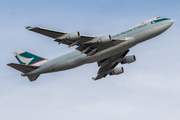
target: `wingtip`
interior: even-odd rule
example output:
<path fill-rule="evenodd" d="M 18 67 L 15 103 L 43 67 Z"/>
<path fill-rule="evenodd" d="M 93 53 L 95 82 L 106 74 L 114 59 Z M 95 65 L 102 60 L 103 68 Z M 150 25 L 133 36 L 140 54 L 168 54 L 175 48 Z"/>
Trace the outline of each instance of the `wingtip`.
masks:
<path fill-rule="evenodd" d="M 94 77 L 91 78 L 95 81 L 96 81 L 96 78 Z"/>
<path fill-rule="evenodd" d="M 30 26 L 25 26 L 25 28 L 29 30 L 34 28 Z"/>
<path fill-rule="evenodd" d="M 10 63 L 6 64 L 6 65 L 10 66 L 12 64 Z"/>

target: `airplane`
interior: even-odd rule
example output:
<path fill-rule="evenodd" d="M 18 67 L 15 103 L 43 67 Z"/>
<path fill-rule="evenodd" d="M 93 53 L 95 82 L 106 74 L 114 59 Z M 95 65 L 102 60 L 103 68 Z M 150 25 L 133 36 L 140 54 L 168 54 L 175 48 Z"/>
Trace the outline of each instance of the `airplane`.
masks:
<path fill-rule="evenodd" d="M 130 48 L 140 43 L 150 39 L 162 33 L 168 29 L 174 22 L 172 19 L 168 18 L 155 17 L 155 18 L 150 19 L 140 23 L 120 33 L 116 34 L 112 36 L 110 35 L 98 37 L 94 36 L 90 36 L 82 35 L 78 32 L 71 33 L 67 33 L 50 30 L 37 27 L 25 26 L 25 28 L 29 30 L 46 36 L 52 38 L 59 44 L 64 44 L 69 47 L 76 46 L 76 50 L 56 58 L 49 60 L 45 58 L 41 57 L 20 49 L 14 52 L 13 53 L 16 58 L 20 64 L 15 63 L 11 63 L 7 64 L 9 66 L 21 72 L 21 76 L 27 76 L 30 81 L 34 81 L 42 74 L 60 71 L 71 69 L 82 65 L 90 63 L 97 62 L 99 69 L 97 76 L 91 79 L 98 80 L 109 75 L 118 75 L 124 72 L 124 67 L 116 67 L 119 63 L 124 64 L 128 64 L 136 61 L 135 55 L 126 56 L 128 53 Z"/>

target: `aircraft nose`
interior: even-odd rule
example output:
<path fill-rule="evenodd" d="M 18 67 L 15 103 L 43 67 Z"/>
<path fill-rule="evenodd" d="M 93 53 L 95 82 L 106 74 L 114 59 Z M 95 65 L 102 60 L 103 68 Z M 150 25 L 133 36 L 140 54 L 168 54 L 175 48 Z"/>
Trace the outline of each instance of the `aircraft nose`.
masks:
<path fill-rule="evenodd" d="M 174 20 L 170 19 L 169 21 L 170 27 L 174 22 Z"/>
<path fill-rule="evenodd" d="M 172 26 L 172 25 L 174 22 L 174 20 L 170 19 L 164 22 L 166 23 L 164 25 L 165 29 L 167 29 Z"/>

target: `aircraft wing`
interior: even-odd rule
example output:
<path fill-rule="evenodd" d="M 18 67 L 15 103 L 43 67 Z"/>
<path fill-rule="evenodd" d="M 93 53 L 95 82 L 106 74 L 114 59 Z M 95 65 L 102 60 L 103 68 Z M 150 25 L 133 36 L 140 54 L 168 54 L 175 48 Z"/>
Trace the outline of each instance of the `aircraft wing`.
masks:
<path fill-rule="evenodd" d="M 80 51 L 81 53 L 85 53 L 88 56 L 93 55 L 97 52 L 108 48 L 118 44 L 125 41 L 125 39 L 112 39 L 110 35 L 106 36 L 99 37 L 91 36 L 80 35 L 80 33 L 79 32 L 69 33 L 60 32 L 46 29 L 41 28 L 37 27 L 33 27 L 27 26 L 25 28 L 31 31 L 47 36 L 55 39 L 54 41 L 59 43 L 60 45 L 61 43 L 69 46 L 70 47 L 71 47 L 75 45 L 78 47 L 76 49 Z"/>
<path fill-rule="evenodd" d="M 98 62 L 98 65 L 100 68 L 98 72 L 98 73 L 97 77 L 91 79 L 97 80 L 103 78 L 101 77 L 105 77 L 112 72 L 117 65 L 121 62 L 122 62 L 123 59 L 129 51 L 130 50 L 127 50 L 117 55 L 110 57 Z"/>

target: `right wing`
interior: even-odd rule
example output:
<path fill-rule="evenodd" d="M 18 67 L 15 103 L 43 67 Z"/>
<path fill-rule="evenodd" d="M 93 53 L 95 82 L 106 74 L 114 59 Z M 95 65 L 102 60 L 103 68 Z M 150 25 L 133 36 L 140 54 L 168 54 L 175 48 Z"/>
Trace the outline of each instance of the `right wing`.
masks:
<path fill-rule="evenodd" d="M 59 43 L 60 45 L 61 43 L 69 46 L 70 47 L 76 45 L 77 47 L 76 49 L 80 51 L 81 53 L 85 53 L 88 56 L 94 55 L 95 53 L 103 50 L 118 44 L 125 41 L 125 39 L 111 39 L 111 37 L 110 35 L 101 37 L 90 36 L 80 35 L 80 33 L 79 32 L 69 33 L 60 32 L 46 29 L 41 28 L 37 27 L 33 27 L 27 26 L 25 28 L 31 31 L 47 36 L 55 39 L 54 41 Z"/>
<path fill-rule="evenodd" d="M 122 62 L 123 58 L 126 56 L 129 51 L 130 50 L 127 50 L 117 55 L 110 57 L 98 62 L 98 65 L 100 68 L 98 72 L 98 73 L 97 77 L 91 79 L 97 80 L 103 78 L 101 77 L 105 77 L 112 72 L 117 65 L 121 62 Z"/>

